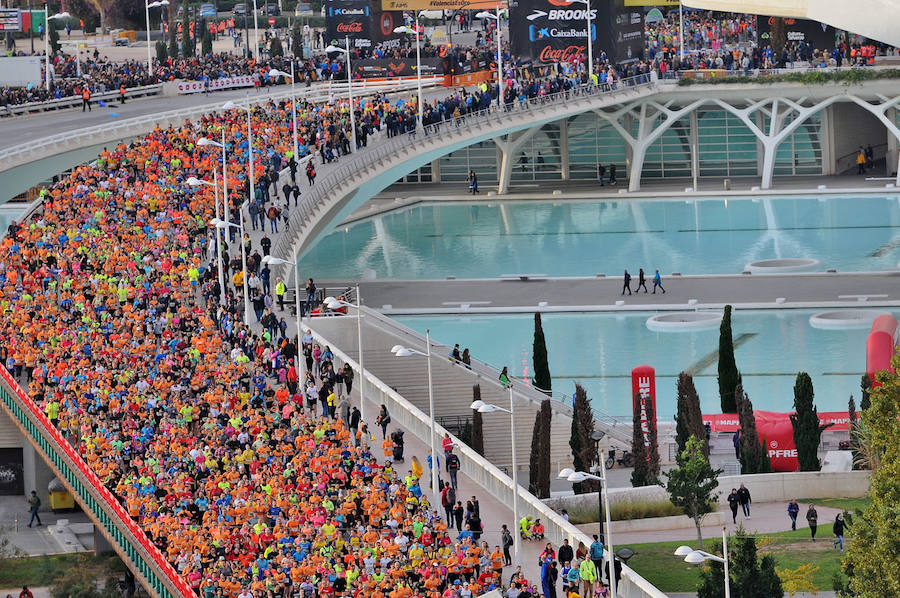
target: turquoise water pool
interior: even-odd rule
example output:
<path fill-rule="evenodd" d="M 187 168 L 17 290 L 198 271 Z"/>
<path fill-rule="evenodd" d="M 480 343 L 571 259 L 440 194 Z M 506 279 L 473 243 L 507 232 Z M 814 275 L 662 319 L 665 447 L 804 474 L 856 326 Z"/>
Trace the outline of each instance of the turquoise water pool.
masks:
<path fill-rule="evenodd" d="M 721 413 L 717 382 L 718 329 L 694 332 L 652 332 L 644 323 L 654 313 L 614 314 L 546 314 L 542 315 L 554 391 L 572 395 L 576 381 L 584 386 L 595 407 L 613 416 L 629 416 L 632 405 L 630 369 L 641 364 L 651 365 L 656 369 L 659 418 L 670 419 L 675 412 L 677 374 L 683 370 L 692 370 L 704 413 Z M 820 411 L 845 411 L 851 393 L 859 403 L 859 380 L 865 369 L 865 341 L 869 329 L 820 330 L 809 325 L 809 316 L 816 312 L 801 310 L 738 311 L 733 314 L 733 335 L 737 365 L 742 373 L 745 389 L 758 410 L 791 411 L 793 400 L 793 386 L 797 371 L 809 372 L 814 384 L 816 402 Z M 469 347 L 475 357 L 496 366 L 508 365 L 514 374 L 532 376 L 533 315 L 513 315 L 398 317 L 398 321 L 422 333 L 429 327 L 433 338 L 445 344 Z"/>
<path fill-rule="evenodd" d="M 589 276 L 621 272 L 623 268 L 659 269 L 663 274 L 740 273 L 750 261 L 774 258 L 812 258 L 821 261 L 820 270 L 859 271 L 895 269 L 900 261 L 900 195 L 793 197 L 746 199 L 649 200 L 492 203 L 428 203 L 362 220 L 332 232 L 317 243 L 300 261 L 301 275 L 317 278 L 356 278 L 369 268 L 380 278 L 412 279 L 497 277 L 509 273 L 528 272 L 559 276 Z"/>

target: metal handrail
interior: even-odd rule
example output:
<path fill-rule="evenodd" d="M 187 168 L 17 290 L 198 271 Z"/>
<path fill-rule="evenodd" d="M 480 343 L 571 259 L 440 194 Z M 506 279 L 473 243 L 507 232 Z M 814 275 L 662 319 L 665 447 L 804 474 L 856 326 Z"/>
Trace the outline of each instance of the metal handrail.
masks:
<path fill-rule="evenodd" d="M 0 108 L 0 117 L 9 117 L 24 113 L 42 112 L 80 106 L 82 102 L 82 97 L 73 95 L 49 100 L 19 104 L 10 104 Z M 132 87 L 126 89 L 126 97 L 132 98 L 141 96 L 156 95 L 162 93 L 162 83 Z M 95 94 L 93 100 L 117 99 L 120 95 L 119 89 Z"/>
<path fill-rule="evenodd" d="M 99 525 L 123 558 L 132 563 L 137 574 L 143 578 L 152 594 L 164 598 L 189 597 L 194 595 L 189 585 L 176 571 L 138 525 L 128 514 L 113 494 L 103 484 L 96 474 L 24 391 L 6 369 L 0 365 L 0 397 L 3 405 L 26 436 L 47 459 L 71 491 L 80 497 L 92 518 Z"/>
<path fill-rule="evenodd" d="M 61 144 L 72 145 L 81 145 L 86 138 L 102 133 L 108 137 L 111 132 L 124 131 L 152 123 L 184 119 L 188 120 L 202 114 L 220 111 L 222 102 L 218 102 L 136 117 L 109 124 L 98 125 L 45 137 L 37 141 L 13 146 L 0 151 L 0 165 L 8 165 L 4 168 L 0 166 L 1 171 L 16 165 L 11 162 L 18 155 L 32 155 L 47 147 Z M 327 93 L 323 85 L 313 89 L 296 90 L 297 100 L 320 101 L 328 99 L 331 94 L 343 93 L 348 84 L 335 83 Z M 416 88 L 415 81 L 367 86 L 354 82 L 354 90 L 358 93 L 367 93 L 408 91 Z M 233 102 L 238 106 L 255 105 L 271 101 L 291 98 L 291 90 L 287 90 L 263 95 L 254 95 Z"/>

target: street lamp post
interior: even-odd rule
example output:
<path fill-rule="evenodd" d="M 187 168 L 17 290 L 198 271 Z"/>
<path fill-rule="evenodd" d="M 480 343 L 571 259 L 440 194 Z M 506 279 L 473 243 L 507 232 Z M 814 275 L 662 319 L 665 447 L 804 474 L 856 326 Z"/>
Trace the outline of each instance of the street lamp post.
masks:
<path fill-rule="evenodd" d="M 249 195 L 248 202 L 254 200 L 255 192 L 255 182 L 253 154 L 253 142 L 252 125 L 251 106 L 248 98 L 246 107 L 247 115 L 248 152 Z M 223 110 L 229 110 L 237 108 L 237 105 L 232 101 L 228 101 L 222 107 Z M 226 222 L 228 221 L 227 210 L 226 211 Z"/>
<path fill-rule="evenodd" d="M 254 57 L 257 63 L 259 62 L 259 40 L 258 17 L 258 11 L 257 4 L 256 0 L 253 0 L 254 27 Z"/>
<path fill-rule="evenodd" d="M 292 57 L 291 64 L 291 72 L 289 73 L 275 69 L 270 69 L 268 73 L 271 76 L 276 77 L 280 76 L 285 77 L 289 77 L 291 81 L 291 94 L 292 116 L 293 138 L 293 149 L 294 159 L 297 160 L 298 148 L 298 138 L 297 129 L 296 108 L 295 79 L 295 65 Z"/>
<path fill-rule="evenodd" d="M 424 101 L 422 89 L 420 50 L 420 39 L 419 16 L 419 11 L 415 11 L 415 29 L 414 33 L 416 42 L 416 67 L 417 85 L 418 105 L 419 121 L 424 128 L 423 116 L 424 118 Z M 394 33 L 408 33 L 412 32 L 408 26 L 404 25 L 394 29 Z"/>
<path fill-rule="evenodd" d="M 588 78 L 588 86 L 593 85 L 593 66 L 592 43 L 592 21 L 590 0 L 586 0 L 586 11 L 587 35 L 586 39 L 587 47 L 587 56 L 588 66 L 587 70 Z"/>
<path fill-rule="evenodd" d="M 683 556 L 685 562 L 691 564 L 698 564 L 710 560 L 724 564 L 724 592 L 725 598 L 730 598 L 730 584 L 726 528 L 723 526 L 722 530 L 723 550 L 723 558 L 701 550 L 694 550 L 690 547 L 685 545 L 680 546 L 674 551 L 675 556 Z"/>
<path fill-rule="evenodd" d="M 412 355 L 420 355 L 425 357 L 427 365 L 428 386 L 430 429 L 429 435 L 430 439 L 431 461 L 430 469 L 433 498 L 432 506 L 436 508 L 440 505 L 440 493 L 438 479 L 438 470 L 439 464 L 436 449 L 436 426 L 434 408 L 433 385 L 431 358 L 430 330 L 426 328 L 426 351 L 425 353 L 399 345 L 392 347 L 391 352 L 398 357 L 404 357 Z"/>
<path fill-rule="evenodd" d="M 150 36 L 151 32 L 150 21 L 150 8 L 154 8 L 169 5 L 169 0 L 158 0 L 151 2 L 145 2 L 146 23 L 147 33 L 147 49 L 148 71 L 151 78 L 153 75 L 153 69 L 151 45 L 151 41 Z"/>
<path fill-rule="evenodd" d="M 50 60 L 49 43 L 51 20 L 63 18 L 67 18 L 71 15 L 67 12 L 63 12 L 53 15 L 49 15 L 49 7 L 47 2 L 45 2 L 45 30 L 44 35 L 45 57 L 45 88 L 49 93 L 50 87 Z"/>
<path fill-rule="evenodd" d="M 224 305 L 225 301 L 224 280 L 220 234 L 219 228 L 215 228 L 218 279 L 220 287 L 220 305 Z M 193 177 L 187 179 L 187 184 L 192 187 L 202 185 L 213 186 L 215 195 L 215 203 L 216 219 L 219 219 L 218 183 L 217 174 L 217 169 L 213 168 L 214 178 L 213 183 Z"/>
<path fill-rule="evenodd" d="M 251 322 L 250 312 L 251 314 L 248 285 L 248 276 L 246 262 L 246 250 L 244 242 L 244 227 L 242 214 L 241 212 L 239 224 L 233 223 L 214 218 L 209 222 L 218 229 L 225 229 L 232 227 L 239 229 L 240 233 L 240 244 L 242 265 L 243 281 L 244 315 L 244 319 L 245 325 L 250 326 Z M 243 205 L 241 211 L 243 211 Z"/>
<path fill-rule="evenodd" d="M 513 487 L 513 527 L 516 531 L 517 540 L 514 544 L 514 558 L 516 566 L 520 566 L 522 562 L 521 543 L 522 539 L 519 533 L 519 493 L 518 472 L 516 450 L 516 429 L 513 394 L 513 389 L 511 383 L 507 387 L 510 406 L 508 410 L 501 407 L 478 400 L 474 401 L 471 405 L 471 409 L 476 410 L 480 413 L 485 413 L 502 412 L 509 413 L 511 422 L 512 473 Z"/>
<path fill-rule="evenodd" d="M 498 80 L 498 105 L 503 106 L 503 97 L 504 87 L 502 61 L 501 38 L 501 9 L 498 3 L 497 10 L 497 14 L 495 15 L 487 11 L 478 12 L 475 16 L 482 19 L 495 19 L 497 22 L 496 33 L 497 31 L 497 58 Z"/>
<path fill-rule="evenodd" d="M 282 264 L 292 266 L 294 278 L 296 311 L 296 324 L 298 344 L 297 344 L 296 365 L 300 380 L 302 381 L 302 369 L 300 356 L 301 348 L 301 322 L 299 280 L 299 276 L 297 270 L 296 253 L 293 261 L 284 259 L 269 255 L 262 258 L 262 264 L 266 265 L 271 264 Z"/>
<path fill-rule="evenodd" d="M 610 592 L 610 596 L 616 596 L 615 561 L 615 553 L 613 544 L 608 491 L 609 485 L 605 484 L 606 480 L 605 462 L 600 458 L 600 463 L 601 475 L 597 476 L 586 472 L 575 471 L 570 468 L 565 468 L 559 472 L 558 477 L 563 478 L 573 483 L 579 483 L 588 480 L 594 480 L 599 482 L 603 491 L 606 523 L 606 540 L 608 553 Z M 601 534 L 603 528 L 601 523 Z M 598 572 L 599 577 L 602 572 Z"/>
<path fill-rule="evenodd" d="M 359 356 L 360 378 L 359 388 L 360 394 L 360 414 L 362 422 L 365 423 L 366 419 L 365 396 L 365 377 L 364 360 L 363 341 L 361 323 L 361 298 L 359 285 L 356 285 L 355 289 L 357 301 L 355 305 L 349 302 L 340 300 L 333 297 L 326 297 L 323 303 L 326 307 L 333 310 L 342 307 L 355 307 L 357 311 L 357 329 Z"/>
<path fill-rule="evenodd" d="M 210 146 L 221 148 L 223 179 L 223 193 L 222 206 L 225 217 L 225 222 L 228 223 L 228 196 L 227 173 L 227 162 L 225 138 L 225 131 L 223 126 L 222 133 L 222 142 L 218 143 L 205 137 L 198 139 L 197 145 L 201 147 Z M 224 305 L 226 300 L 226 294 L 224 283 L 221 243 L 221 233 L 217 228 L 216 233 L 216 246 L 219 272 L 220 294 L 220 304 Z M 215 206 L 216 214 L 216 218 L 220 218 L 219 202 L 217 201 Z"/>
<path fill-rule="evenodd" d="M 355 113 L 353 105 L 352 86 L 352 74 L 350 58 L 350 51 L 349 36 L 345 36 L 345 40 L 346 48 L 344 49 L 334 45 L 330 45 L 325 49 L 326 53 L 332 54 L 338 52 L 343 52 L 346 56 L 346 67 L 348 79 L 348 94 L 351 129 L 350 141 L 351 151 L 356 151 L 355 141 L 356 137 L 355 130 Z"/>

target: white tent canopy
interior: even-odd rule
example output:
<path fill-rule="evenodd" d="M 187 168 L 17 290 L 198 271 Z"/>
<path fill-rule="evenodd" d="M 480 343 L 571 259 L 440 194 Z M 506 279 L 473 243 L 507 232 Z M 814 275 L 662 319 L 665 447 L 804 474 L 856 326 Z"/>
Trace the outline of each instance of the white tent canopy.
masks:
<path fill-rule="evenodd" d="M 885 43 L 895 46 L 900 46 L 900 27 L 897 27 L 895 19 L 900 13 L 900 0 L 855 0 L 851 3 L 837 0 L 683 0 L 683 4 L 688 7 L 709 10 L 809 19 L 817 21 Z"/>

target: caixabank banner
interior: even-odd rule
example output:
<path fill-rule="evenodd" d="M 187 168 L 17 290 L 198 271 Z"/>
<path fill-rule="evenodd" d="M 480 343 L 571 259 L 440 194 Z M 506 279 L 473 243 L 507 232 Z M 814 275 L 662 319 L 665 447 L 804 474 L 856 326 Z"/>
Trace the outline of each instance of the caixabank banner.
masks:
<path fill-rule="evenodd" d="M 587 45 L 590 38 L 595 59 L 604 51 L 612 62 L 619 62 L 638 59 L 643 54 L 643 16 L 641 10 L 625 6 L 624 0 L 514 0 L 510 2 L 511 45 L 514 54 L 523 60 L 541 64 L 587 59 Z M 588 11 L 590 11 L 590 29 L 588 25 Z"/>
<path fill-rule="evenodd" d="M 372 12 L 370 0 L 327 0 L 325 4 L 326 30 L 326 43 L 334 41 L 343 47 L 343 40 L 349 36 L 351 48 L 367 48 L 373 45 L 372 26 Z"/>

